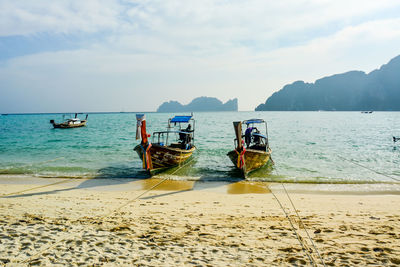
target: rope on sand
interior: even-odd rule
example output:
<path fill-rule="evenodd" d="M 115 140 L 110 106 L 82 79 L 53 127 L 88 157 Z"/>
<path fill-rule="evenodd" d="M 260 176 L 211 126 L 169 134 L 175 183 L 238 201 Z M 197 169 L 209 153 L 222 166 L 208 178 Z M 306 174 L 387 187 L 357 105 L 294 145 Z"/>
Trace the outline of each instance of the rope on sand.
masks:
<path fill-rule="evenodd" d="M 326 266 L 323 259 L 314 243 L 305 226 L 299 214 L 286 189 L 283 183 L 281 184 L 284 189 L 285 192 L 288 198 L 289 199 L 292 206 L 295 211 L 301 225 L 305 231 L 315 250 L 322 263 L 324 267 L 326 267 Z"/>
<path fill-rule="evenodd" d="M 366 169 L 375 173 L 383 176 L 400 182 L 400 179 L 395 178 L 386 174 L 372 169 L 366 166 L 360 164 L 352 160 L 349 160 L 339 155 L 336 156 L 343 160 L 347 161 L 361 167 Z"/>
<path fill-rule="evenodd" d="M 316 266 L 315 262 L 313 261 L 312 257 L 309 252 L 307 248 L 299 234 L 297 233 L 296 229 L 293 224 L 288 214 L 279 200 L 272 190 L 270 191 L 280 206 L 289 222 L 295 235 L 301 246 L 303 251 L 304 251 L 308 258 L 311 264 L 311 265 Z"/>
<path fill-rule="evenodd" d="M 73 181 L 74 180 L 69 178 L 67 179 L 53 183 L 35 187 L 19 191 L 6 194 L 0 195 L 0 198 L 9 197 L 9 196 L 18 195 L 18 194 L 33 190 L 37 189 L 42 188 L 48 187 L 54 185 L 65 183 Z"/>
<path fill-rule="evenodd" d="M 50 186 L 59 184 L 66 183 L 72 181 L 69 178 L 67 179 L 53 183 L 35 187 L 18 191 L 1 195 L 0 194 L 0 198 L 8 197 L 29 191 L 33 190 Z M 35 164 L 37 165 L 55 161 L 65 158 L 63 157 L 59 157 L 53 159 L 40 162 L 36 163 L 32 163 L 24 165 L 21 167 L 31 166 Z"/>
<path fill-rule="evenodd" d="M 112 210 L 108 213 L 98 218 L 98 220 L 101 220 L 106 218 L 110 216 L 122 208 L 130 204 L 141 197 L 142 196 L 154 189 L 164 182 L 170 179 L 168 178 L 170 177 L 166 177 L 156 184 L 147 190 L 143 192 L 137 196 L 133 199 L 128 201 L 116 208 Z M 45 252 L 53 248 L 59 244 L 60 243 L 64 241 L 68 238 L 71 238 L 75 236 L 73 235 L 77 235 L 80 233 L 74 233 L 76 234 L 71 234 L 65 237 L 59 239 L 52 244 L 36 253 L 30 256 L 30 257 L 20 263 L 26 263 L 31 261 Z M 185 166 L 194 159 L 192 158 L 184 164 L 180 166 L 173 172 L 170 174 L 172 175 Z M 82 239 L 82 235 L 80 238 Z"/>
<path fill-rule="evenodd" d="M 166 181 L 169 180 L 169 177 L 166 177 L 150 188 L 140 194 L 133 199 L 128 201 L 122 205 L 114 209 L 107 214 L 99 218 L 100 220 L 110 216 L 111 215 L 117 211 L 135 201 L 141 197 L 157 187 Z M 193 160 L 193 158 L 191 159 L 182 165 L 181 165 L 174 171 L 169 175 L 171 175 L 175 174 L 175 173 L 188 164 Z"/>
<path fill-rule="evenodd" d="M 296 237 L 301 245 L 303 250 L 307 255 L 312 265 L 317 266 L 315 261 L 313 257 L 309 252 L 308 247 L 305 243 L 303 239 L 297 232 L 289 216 L 281 203 L 277 197 L 273 192 L 271 189 L 270 190 L 272 194 L 279 204 L 284 213 L 285 213 L 286 217 L 291 225 Z M 299 228 L 300 230 L 300 225 L 304 229 L 309 239 L 324 267 L 326 267 L 326 266 L 322 257 L 314 243 L 305 226 L 292 200 L 283 183 L 280 183 L 282 186 L 292 206 L 296 213 L 297 217 L 299 221 Z M 279 177 L 279 173 L 275 167 L 275 171 Z"/>

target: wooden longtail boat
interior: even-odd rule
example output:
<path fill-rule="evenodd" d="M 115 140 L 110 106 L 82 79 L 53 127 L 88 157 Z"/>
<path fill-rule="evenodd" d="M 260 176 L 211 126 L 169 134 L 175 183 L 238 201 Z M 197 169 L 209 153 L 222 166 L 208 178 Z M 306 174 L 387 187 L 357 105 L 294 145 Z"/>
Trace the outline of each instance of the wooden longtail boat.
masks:
<path fill-rule="evenodd" d="M 50 122 L 53 126 L 55 128 L 64 128 L 62 129 L 69 128 L 74 128 L 86 126 L 87 118 L 88 118 L 88 114 L 86 114 L 86 116 L 85 120 L 81 120 L 77 117 L 78 113 L 75 113 L 75 117 L 66 119 L 64 122 L 60 123 L 55 123 L 55 121 L 54 120 L 50 120 Z M 65 117 L 65 116 L 66 115 L 62 116 Z"/>
<path fill-rule="evenodd" d="M 195 122 L 192 116 L 176 116 L 168 120 L 168 126 L 166 131 L 154 132 L 151 143 L 147 138 L 151 136 L 146 133 L 146 122 L 144 114 L 137 114 L 137 130 L 136 139 L 141 138 L 141 143 L 134 148 L 143 163 L 143 168 L 147 170 L 151 175 L 173 167 L 179 166 L 185 163 L 192 155 L 196 148 L 194 145 L 194 130 Z M 183 124 L 187 128 L 182 128 Z"/>
<path fill-rule="evenodd" d="M 268 139 L 267 123 L 261 119 L 252 119 L 250 120 L 246 120 L 242 122 L 233 122 L 234 127 L 236 136 L 234 140 L 235 145 L 235 149 L 229 152 L 227 155 L 231 160 L 237 169 L 238 167 L 245 179 L 249 173 L 267 164 L 270 159 L 271 161 L 271 154 L 272 152 L 269 146 Z M 266 135 L 261 134 L 255 126 L 257 124 L 265 124 L 266 130 Z M 242 134 L 242 124 L 246 125 L 245 135 Z M 245 140 L 242 139 L 244 136 Z"/>

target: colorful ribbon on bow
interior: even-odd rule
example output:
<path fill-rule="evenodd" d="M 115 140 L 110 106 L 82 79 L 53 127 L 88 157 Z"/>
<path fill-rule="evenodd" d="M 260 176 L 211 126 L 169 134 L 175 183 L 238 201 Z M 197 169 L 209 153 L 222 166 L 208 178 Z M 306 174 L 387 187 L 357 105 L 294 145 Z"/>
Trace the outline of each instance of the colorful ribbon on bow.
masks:
<path fill-rule="evenodd" d="M 152 164 L 150 151 L 151 145 L 152 147 L 151 143 L 148 143 L 146 149 L 141 145 L 141 147 L 143 151 L 143 169 L 150 170 L 152 169 Z"/>
<path fill-rule="evenodd" d="M 235 150 L 238 155 L 237 163 L 237 167 L 240 169 L 242 169 L 245 164 L 245 160 L 244 157 L 246 150 L 244 146 L 243 147 L 244 142 L 242 139 L 242 151 L 240 152 L 235 149 Z"/>

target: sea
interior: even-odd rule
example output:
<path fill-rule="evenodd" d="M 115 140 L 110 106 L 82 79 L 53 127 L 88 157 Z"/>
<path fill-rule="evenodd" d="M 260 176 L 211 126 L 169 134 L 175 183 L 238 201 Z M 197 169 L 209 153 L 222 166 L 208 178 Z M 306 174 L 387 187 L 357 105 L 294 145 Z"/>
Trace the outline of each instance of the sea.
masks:
<path fill-rule="evenodd" d="M 400 183 L 400 141 L 393 143 L 393 136 L 400 136 L 400 112 L 375 112 L 367 114 L 359 112 L 266 112 L 194 112 L 195 126 L 194 144 L 198 148 L 190 162 L 178 169 L 172 169 L 159 175 L 179 180 L 234 181 L 242 179 L 226 154 L 234 148 L 234 130 L 232 122 L 255 118 L 264 119 L 267 123 L 269 142 L 272 152 L 272 163 L 250 174 L 248 180 L 275 182 L 356 184 L 361 183 Z M 136 130 L 136 113 L 123 112 L 121 113 L 95 113 L 89 114 L 87 126 L 73 129 L 54 129 L 49 122 L 53 118 L 57 123 L 63 120 L 63 114 L 12 114 L 0 116 L 0 175 L 19 176 L 82 178 L 144 178 L 148 175 L 142 168 L 142 162 L 133 149 L 141 140 L 135 140 Z M 147 132 L 166 130 L 168 119 L 176 115 L 188 115 L 186 114 L 156 113 L 146 113 Z M 264 126 L 258 127 L 263 132 Z"/>

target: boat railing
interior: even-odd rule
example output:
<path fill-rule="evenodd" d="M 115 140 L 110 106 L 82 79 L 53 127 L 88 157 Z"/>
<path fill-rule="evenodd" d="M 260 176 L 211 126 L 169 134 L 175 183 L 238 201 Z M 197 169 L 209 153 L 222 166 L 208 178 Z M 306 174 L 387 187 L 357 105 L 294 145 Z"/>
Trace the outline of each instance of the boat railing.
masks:
<path fill-rule="evenodd" d="M 251 120 L 247 120 L 243 121 L 243 124 L 246 124 L 246 127 L 249 128 L 249 127 L 253 128 L 253 127 L 257 129 L 258 132 L 258 130 L 255 126 L 255 125 L 260 124 L 264 124 L 265 126 L 265 135 L 260 133 L 260 132 L 251 133 L 252 139 L 254 138 L 254 137 L 265 141 L 266 146 L 269 147 L 268 127 L 268 126 L 267 122 L 262 119 L 249 119 Z M 241 136 L 244 137 L 244 136 L 245 135 Z"/>
<path fill-rule="evenodd" d="M 68 122 L 66 121 L 71 121 L 76 120 L 83 121 L 83 120 L 77 117 L 78 115 L 79 114 L 85 114 L 85 113 L 75 113 L 74 115 L 72 114 L 63 114 L 62 119 L 63 117 L 63 121 Z M 88 118 L 88 114 L 86 114 L 84 120 L 86 121 Z"/>
<path fill-rule="evenodd" d="M 243 139 L 244 138 L 249 140 L 245 142 L 247 148 L 259 150 L 265 150 L 269 148 L 268 131 L 267 122 L 261 119 L 250 119 L 252 120 L 243 121 L 244 124 L 246 124 L 246 131 L 244 135 L 242 131 L 242 141 Z M 260 133 L 258 129 L 254 126 L 257 124 L 264 124 L 265 126 L 265 134 Z M 239 147 L 238 141 L 236 137 L 234 140 L 234 145 L 235 147 Z M 247 131 L 250 127 L 250 131 L 248 133 Z M 252 131 L 255 130 L 255 132 Z"/>
<path fill-rule="evenodd" d="M 163 131 L 153 132 L 152 143 L 156 143 L 161 145 L 163 146 L 167 146 L 169 143 L 169 135 L 172 134 L 179 134 L 179 136 L 183 135 L 184 136 L 191 136 L 192 141 L 193 139 L 193 135 L 192 137 L 193 132 L 192 130 L 190 131 L 178 131 L 166 130 L 168 131 Z M 176 139 L 178 142 L 181 138 L 176 137 Z M 155 142 L 155 139 L 157 139 L 157 142 Z"/>
<path fill-rule="evenodd" d="M 190 133 L 190 140 L 192 144 L 194 144 L 195 128 L 195 121 L 193 117 L 193 113 L 190 114 L 192 115 L 178 115 L 173 117 L 168 120 L 168 124 L 167 129 L 172 129 L 168 131 L 173 131 L 173 129 L 184 132 L 185 133 L 180 133 L 186 135 L 188 134 L 186 133 Z M 188 125 L 186 129 L 181 126 L 186 125 Z"/>

